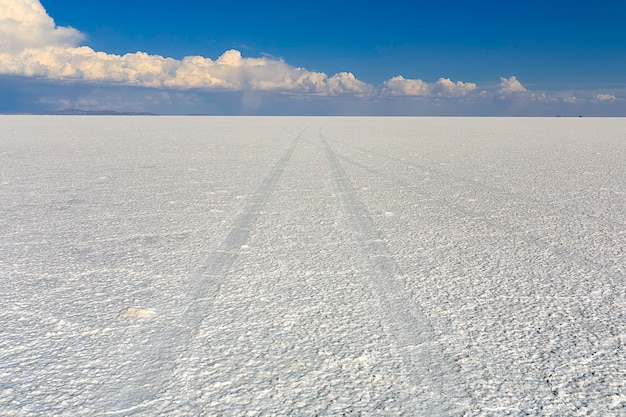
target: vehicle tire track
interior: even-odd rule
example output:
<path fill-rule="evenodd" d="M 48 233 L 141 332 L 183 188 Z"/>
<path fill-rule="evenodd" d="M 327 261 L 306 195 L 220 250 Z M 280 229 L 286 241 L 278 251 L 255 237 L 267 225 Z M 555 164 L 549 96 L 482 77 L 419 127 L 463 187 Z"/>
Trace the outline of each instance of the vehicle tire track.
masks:
<path fill-rule="evenodd" d="M 586 254 L 577 249 L 565 246 L 561 243 L 554 243 L 549 241 L 542 235 L 535 233 L 521 233 L 511 226 L 511 221 L 504 217 L 494 217 L 490 219 L 492 230 L 499 230 L 515 236 L 522 243 L 530 247 L 536 247 L 552 254 L 563 261 L 592 272 L 603 274 L 617 282 L 621 280 L 623 275 L 620 270 L 616 270 L 613 265 L 588 259 Z M 423 197 L 427 197 L 460 216 L 469 220 L 479 218 L 484 215 L 477 211 L 464 207 L 452 198 L 435 195 L 428 191 L 399 177 L 389 175 L 342 155 L 337 155 L 338 158 L 365 171 L 378 176 L 386 178 L 394 184 Z M 363 152 L 378 157 L 385 158 L 395 163 L 399 163 L 429 172 L 443 178 L 451 178 L 479 188 L 503 193 L 510 197 L 509 201 L 515 201 L 515 195 L 504 189 L 487 186 L 477 181 L 465 179 L 462 177 L 451 174 L 447 176 L 441 171 L 429 168 L 422 164 L 410 163 L 401 159 L 366 150 L 366 149 L 329 139 L 334 142 Z M 533 199 L 520 200 L 520 204 L 533 204 L 537 206 L 554 208 L 553 206 Z M 567 209 L 562 209 L 562 213 L 567 213 L 572 217 L 581 215 L 577 212 Z M 585 217 L 599 224 L 604 224 L 601 220 L 592 216 Z"/>
<path fill-rule="evenodd" d="M 506 195 L 507 200 L 518 201 L 521 196 L 505 187 L 489 185 L 479 180 L 468 178 L 445 171 L 423 163 L 415 162 L 411 162 L 404 159 L 366 149 L 355 145 L 351 145 L 335 139 L 327 139 L 341 146 L 350 148 L 360 152 L 363 154 L 386 159 L 392 162 L 413 168 L 419 172 L 427 173 L 445 180 L 452 180 L 465 185 L 470 189 L 482 189 L 494 194 Z M 601 217 L 582 212 L 579 210 L 566 206 L 559 206 L 527 196 L 521 202 L 543 207 L 545 209 L 559 211 L 572 216 L 584 216 L 599 224 L 613 227 L 614 224 Z M 616 226 L 624 226 L 624 222 L 618 222 Z"/>
<path fill-rule="evenodd" d="M 342 208 L 345 213 L 348 226 L 359 235 L 363 257 L 367 260 L 365 273 L 380 297 L 385 309 L 388 331 L 397 344 L 399 352 L 404 356 L 408 375 L 417 388 L 424 396 L 424 409 L 435 415 L 446 415 L 462 413 L 470 407 L 471 399 L 462 386 L 461 375 L 449 359 L 445 357 L 438 344 L 432 325 L 416 303 L 405 296 L 405 292 L 401 278 L 403 273 L 389 252 L 381 234 L 377 229 L 365 206 L 360 201 L 352 184 L 339 160 L 320 130 L 319 137 Z"/>
<path fill-rule="evenodd" d="M 176 375 L 180 370 L 181 364 L 193 357 L 192 345 L 217 293 L 237 258 L 259 218 L 262 210 L 274 191 L 279 180 L 298 144 L 304 131 L 303 130 L 293 138 L 288 148 L 276 162 L 271 170 L 258 187 L 250 196 L 240 213 L 235 217 L 230 231 L 218 249 L 210 253 L 191 281 L 187 290 L 187 307 L 182 314 L 179 325 L 182 329 L 176 333 L 176 340 L 166 337 L 156 342 L 160 345 L 154 347 L 162 352 L 162 362 L 168 363 L 169 369 L 158 370 L 154 373 L 167 372 L 158 385 L 144 388 L 148 391 L 139 397 L 127 398 L 117 402 L 118 407 L 106 414 L 116 415 L 151 410 L 158 414 L 174 412 L 171 407 L 176 401 L 179 392 L 186 389 Z"/>
<path fill-rule="evenodd" d="M 190 305 L 186 311 L 184 323 L 190 328 L 195 328 L 202 321 L 203 313 L 210 301 L 218 291 L 229 270 L 239 255 L 241 246 L 246 242 L 261 213 L 263 207 L 268 200 L 290 159 L 304 131 L 304 130 L 295 136 L 288 148 L 275 164 L 273 168 L 257 189 L 251 195 L 243 209 L 234 220 L 231 230 L 219 248 L 209 256 L 205 264 L 198 272 L 195 279 L 189 285 Z"/>

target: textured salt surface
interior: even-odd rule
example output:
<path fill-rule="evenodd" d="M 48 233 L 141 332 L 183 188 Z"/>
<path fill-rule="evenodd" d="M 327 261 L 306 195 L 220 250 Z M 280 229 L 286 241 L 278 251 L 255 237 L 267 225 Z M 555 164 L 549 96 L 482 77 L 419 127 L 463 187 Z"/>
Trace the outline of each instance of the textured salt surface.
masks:
<path fill-rule="evenodd" d="M 625 119 L 337 118 L 1 117 L 0 128 L 0 415 L 8 415 L 488 415 L 625 415 L 626 409 L 626 123 Z"/>

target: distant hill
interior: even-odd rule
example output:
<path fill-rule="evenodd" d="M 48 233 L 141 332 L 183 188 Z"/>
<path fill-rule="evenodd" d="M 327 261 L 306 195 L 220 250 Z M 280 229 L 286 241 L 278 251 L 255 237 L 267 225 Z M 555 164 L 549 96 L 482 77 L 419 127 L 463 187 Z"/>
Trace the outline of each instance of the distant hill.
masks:
<path fill-rule="evenodd" d="M 132 116 L 139 115 L 147 115 L 152 116 L 157 114 L 146 112 L 119 112 L 111 110 L 88 110 L 76 109 L 70 108 L 72 109 L 66 109 L 55 111 L 43 112 L 38 114 L 53 115 L 128 115 Z"/>

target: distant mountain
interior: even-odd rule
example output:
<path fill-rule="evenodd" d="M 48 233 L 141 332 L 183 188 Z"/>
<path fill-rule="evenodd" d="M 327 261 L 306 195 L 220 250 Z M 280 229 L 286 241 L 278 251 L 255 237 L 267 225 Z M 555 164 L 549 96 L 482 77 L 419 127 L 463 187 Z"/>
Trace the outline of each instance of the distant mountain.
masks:
<path fill-rule="evenodd" d="M 122 115 L 126 116 L 128 115 L 132 116 L 139 115 L 147 115 L 152 116 L 157 114 L 146 112 L 119 112 L 111 110 L 88 110 L 76 109 L 71 108 L 55 111 L 44 112 L 38 114 L 53 115 Z"/>

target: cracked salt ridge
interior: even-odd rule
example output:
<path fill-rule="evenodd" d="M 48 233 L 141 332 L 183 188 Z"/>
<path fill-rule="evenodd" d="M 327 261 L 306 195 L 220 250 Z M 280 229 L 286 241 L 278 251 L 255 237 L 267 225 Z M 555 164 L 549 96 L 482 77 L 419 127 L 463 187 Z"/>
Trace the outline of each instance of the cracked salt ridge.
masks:
<path fill-rule="evenodd" d="M 281 128 L 294 132 L 323 123 L 325 135 L 373 150 L 375 155 L 343 167 L 363 209 L 370 213 L 395 213 L 368 218 L 404 275 L 405 301 L 413 298 L 431 324 L 445 362 L 452 358 L 462 378 L 455 382 L 471 395 L 473 405 L 460 411 L 469 414 L 623 414 L 625 372 L 623 271 L 614 262 L 624 256 L 620 210 L 610 213 L 607 229 L 596 230 L 592 241 L 564 226 L 573 218 L 586 225 L 595 220 L 575 214 L 578 208 L 624 207 L 624 164 L 623 120 L 475 119 L 244 119 L 185 119 L 185 137 L 171 119 L 124 119 L 124 135 L 107 119 L 76 119 L 75 134 L 36 140 L 37 135 L 55 135 L 58 120 L 7 118 L 18 126 L 2 139 L 21 152 L 10 152 L 2 171 L 10 223 L 2 222 L 2 274 L 10 277 L 0 288 L 2 338 L 0 376 L 0 414 L 143 415 L 167 411 L 168 415 L 229 414 L 405 414 L 424 410 L 424 397 L 437 404 L 448 383 L 416 387 L 403 351 L 396 348 L 397 330 L 389 332 L 390 320 L 379 291 L 362 280 L 380 263 L 363 261 L 363 241 L 332 194 L 334 181 L 314 134 L 298 146 L 242 249 L 191 340 L 187 337 L 188 297 L 185 291 L 196 267 L 226 239 L 236 213 L 244 210 L 251 183 L 259 184 L 289 144 Z M 512 207 L 507 208 L 508 223 L 492 222 L 503 193 L 474 187 L 472 206 L 454 207 L 455 181 L 481 171 L 483 184 L 505 173 L 529 207 L 542 195 L 558 196 L 567 213 L 549 215 L 554 227 L 533 229 L 545 239 L 559 239 L 570 258 L 557 257 L 523 236 L 527 221 Z M 599 174 L 584 185 L 611 184 L 600 200 L 551 190 L 574 190 L 579 182 L 566 163 L 551 172 L 572 180 L 557 184 L 541 173 L 552 145 L 559 149 L 559 158 Z M 382 157 L 387 152 L 399 159 L 417 153 L 418 162 L 452 169 L 454 176 L 422 176 Z M 522 164 L 494 165 L 501 156 L 482 149 L 489 144 L 499 151 L 514 149 L 517 158 L 533 160 L 531 188 Z M 82 179 L 99 178 L 107 166 L 106 194 Z M 125 317 L 119 313 L 132 308 L 155 312 L 149 317 Z M 558 138 L 519 147 L 545 130 Z M 459 137 L 467 142 L 462 155 L 476 153 L 475 158 L 454 158 Z M 157 168 L 137 171 L 131 167 L 132 157 Z M 606 154 L 605 159 L 590 158 L 590 143 Z M 183 381 L 166 392 L 152 390 L 173 381 Z M 588 245 L 590 258 L 579 264 L 576 257 Z M 339 161 L 354 160 L 358 154 L 336 154 Z M 474 160 L 492 168 L 471 168 Z M 84 141 L 100 131 L 100 140 Z M 471 212 L 478 201 L 481 215 Z M 239 175 L 219 176 L 234 169 Z M 66 150 L 77 152 L 68 161 Z M 128 406 L 114 402 L 123 397 Z"/>

